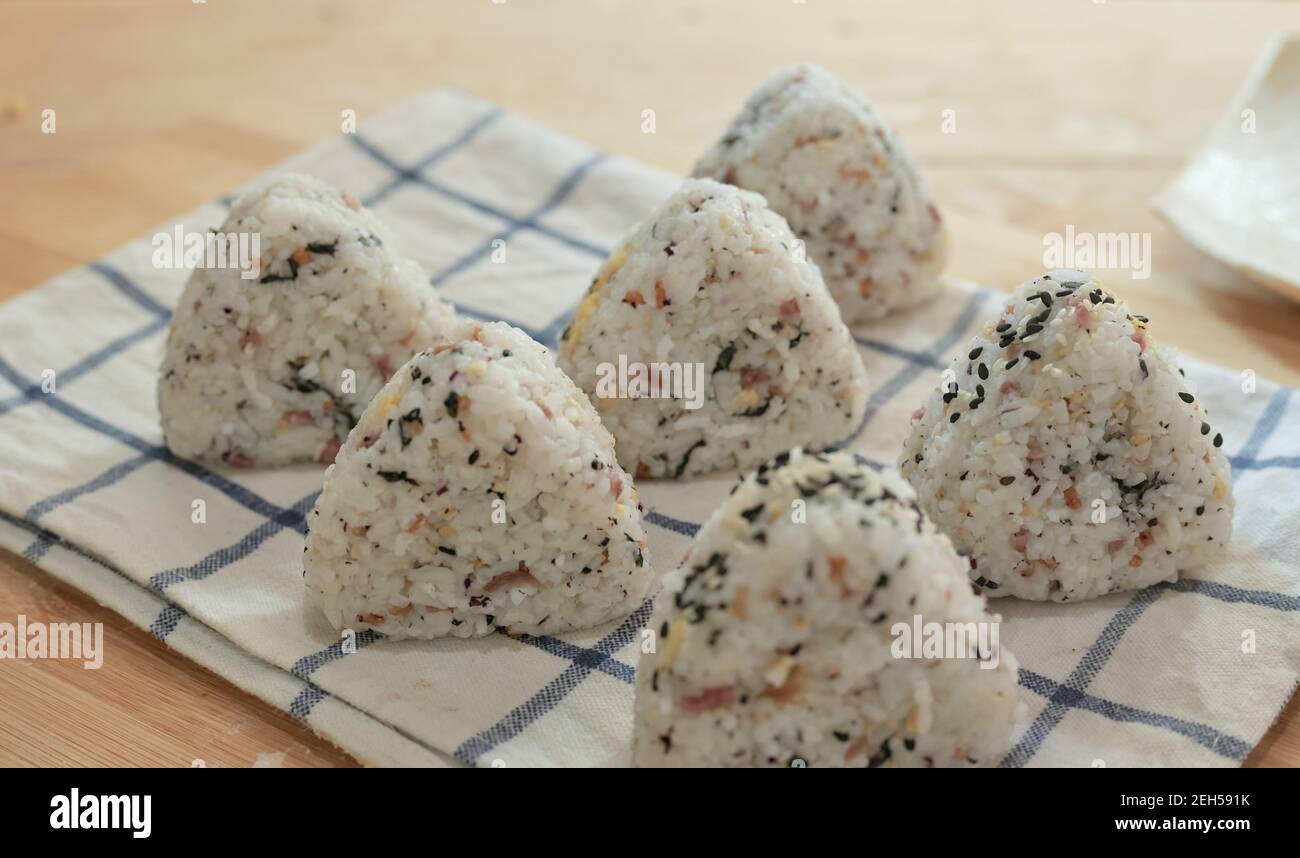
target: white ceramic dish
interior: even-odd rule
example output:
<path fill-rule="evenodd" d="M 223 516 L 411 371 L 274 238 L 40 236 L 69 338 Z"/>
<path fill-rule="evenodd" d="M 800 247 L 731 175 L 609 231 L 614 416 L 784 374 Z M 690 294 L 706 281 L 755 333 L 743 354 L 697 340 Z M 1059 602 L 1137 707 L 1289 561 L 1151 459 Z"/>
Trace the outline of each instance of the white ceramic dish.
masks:
<path fill-rule="evenodd" d="M 1192 244 L 1280 294 L 1300 302 L 1300 36 L 1283 36 L 1273 41 L 1221 120 L 1182 173 L 1154 201 L 1155 208 Z"/>

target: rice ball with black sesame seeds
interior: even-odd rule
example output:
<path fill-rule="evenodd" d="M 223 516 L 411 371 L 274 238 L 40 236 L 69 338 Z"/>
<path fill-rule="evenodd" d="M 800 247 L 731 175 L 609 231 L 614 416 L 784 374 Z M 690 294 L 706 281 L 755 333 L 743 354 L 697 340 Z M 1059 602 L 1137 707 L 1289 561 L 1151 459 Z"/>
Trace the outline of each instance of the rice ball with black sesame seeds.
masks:
<path fill-rule="evenodd" d="M 751 467 L 794 445 L 824 447 L 844 440 L 860 424 L 866 405 L 867 379 L 861 356 L 814 264 L 793 251 L 794 240 L 786 223 L 755 194 L 708 180 L 689 180 L 623 242 L 601 269 L 560 342 L 560 366 L 591 398 L 617 442 L 620 461 L 638 477 L 679 478 L 725 469 Z"/>
<path fill-rule="evenodd" d="M 614 444 L 586 397 L 557 369 L 549 352 L 513 326 L 494 323 L 475 327 L 468 339 L 421 352 L 400 368 L 362 415 L 326 476 L 324 488 L 310 516 L 304 563 L 308 591 L 336 628 L 372 628 L 390 637 L 475 637 L 502 630 L 540 634 L 593 626 L 635 610 L 652 582 L 637 491 L 614 457 Z"/>
<path fill-rule="evenodd" d="M 1230 466 L 1221 449 L 1222 439 L 1176 363 L 1176 356 L 1153 340 L 1146 320 L 1114 297 L 1090 274 L 1059 269 L 1022 284 L 951 365 L 951 370 L 913 419 L 900 467 L 915 488 L 923 508 L 971 560 L 971 578 L 991 594 L 1039 600 L 1074 601 L 1177 579 L 1178 574 L 1204 568 L 1218 556 L 1231 536 L 1233 505 Z"/>
<path fill-rule="evenodd" d="M 396 254 L 388 230 L 354 198 L 311 177 L 287 173 L 247 193 L 234 204 L 218 232 L 227 236 L 258 236 L 261 252 L 249 279 L 238 267 L 195 268 L 184 288 L 168 336 L 158 392 L 164 441 L 176 456 L 239 467 L 274 466 L 310 461 L 329 464 L 363 409 L 396 368 L 417 351 L 452 337 L 459 324 L 452 310 L 434 295 L 419 264 Z"/>
<path fill-rule="evenodd" d="M 877 473 L 850 453 L 811 454 L 795 449 L 750 473 L 699 531 L 682 566 L 667 576 L 650 625 L 658 633 L 653 653 L 643 650 L 637 669 L 634 761 L 641 766 L 707 766 L 930 767 L 993 765 L 1002 758 L 1020 716 L 1016 661 L 999 643 L 998 626 L 966 577 L 966 562 L 916 506 L 911 488 L 893 471 Z M 919 650 L 912 630 L 934 631 L 952 636 L 953 649 Z"/>
<path fill-rule="evenodd" d="M 878 318 L 931 296 L 946 261 L 947 240 L 942 218 L 927 187 L 898 139 L 862 96 L 826 70 L 803 64 L 781 69 L 755 91 L 719 141 L 699 161 L 693 172 L 763 194 L 772 208 L 785 217 L 797 237 L 803 240 L 849 325 Z"/>

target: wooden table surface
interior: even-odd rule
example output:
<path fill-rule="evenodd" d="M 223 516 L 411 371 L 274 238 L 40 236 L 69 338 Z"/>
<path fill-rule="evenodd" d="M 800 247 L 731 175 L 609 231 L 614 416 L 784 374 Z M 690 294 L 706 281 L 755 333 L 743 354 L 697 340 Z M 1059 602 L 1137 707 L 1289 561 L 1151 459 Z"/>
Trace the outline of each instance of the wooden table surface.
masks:
<path fill-rule="evenodd" d="M 1053 0 L 932 3 L 763 0 L 723 2 L 529 0 L 434 2 L 354 2 L 5 0 L 0 12 L 0 300 L 95 258 L 339 130 L 341 110 L 354 109 L 361 120 L 421 90 L 452 83 L 612 151 L 684 173 L 754 86 L 778 65 L 807 59 L 827 66 L 862 90 L 895 127 L 934 185 L 953 235 L 952 274 L 1003 290 L 1041 271 L 1043 235 L 1063 230 L 1152 233 L 1153 277 L 1114 283 L 1137 307 L 1153 307 L 1162 339 L 1194 355 L 1293 385 L 1300 384 L 1300 306 L 1290 305 L 1193 250 L 1152 213 L 1147 201 L 1175 174 L 1222 111 L 1273 33 L 1300 30 L 1300 7 L 1293 3 Z M 0 618 L 102 620 L 110 659 L 96 672 L 66 661 L 0 662 L 0 765 L 191 765 L 250 765 L 259 753 L 284 753 L 284 765 L 352 765 L 352 758 L 12 554 L 0 552 Z M 1300 707 L 1294 699 L 1248 764 L 1300 766 Z M 56 109 L 57 134 L 40 134 L 40 113 Z M 641 112 L 656 110 L 656 133 L 642 133 Z M 940 128 L 945 110 L 955 111 L 956 134 Z"/>

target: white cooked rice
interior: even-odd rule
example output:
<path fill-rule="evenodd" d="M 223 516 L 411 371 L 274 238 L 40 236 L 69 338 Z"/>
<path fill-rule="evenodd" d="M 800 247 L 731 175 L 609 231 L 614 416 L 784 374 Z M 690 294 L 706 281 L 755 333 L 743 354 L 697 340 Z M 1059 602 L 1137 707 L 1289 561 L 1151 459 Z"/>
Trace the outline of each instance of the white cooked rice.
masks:
<path fill-rule="evenodd" d="M 243 280 L 239 268 L 196 268 L 184 289 L 169 333 L 159 387 L 159 405 L 166 444 L 178 456 L 239 466 L 272 466 L 311 460 L 328 464 L 364 407 L 392 373 L 416 351 L 452 337 L 457 323 L 451 310 L 435 297 L 419 265 L 394 253 L 389 231 L 354 199 L 313 178 L 291 174 L 278 177 L 236 201 L 219 232 L 260 235 L 261 253 L 257 278 Z"/>
<path fill-rule="evenodd" d="M 940 214 L 926 185 L 897 138 L 861 95 L 826 70 L 803 63 L 780 70 L 755 91 L 719 141 L 701 159 L 693 172 L 761 193 L 807 245 L 808 255 L 820 266 L 825 282 L 849 324 L 877 318 L 931 296 L 946 259 L 947 238 Z"/>
<path fill-rule="evenodd" d="M 894 623 L 994 623 L 965 576 L 966 562 L 917 507 L 910 487 L 894 472 L 876 473 L 850 454 L 807 454 L 796 449 L 749 474 L 699 531 L 681 568 L 668 575 L 650 625 L 658 634 L 654 653 L 643 651 L 637 671 L 634 762 L 642 766 L 958 766 L 995 764 L 1007 747 L 1018 715 L 1016 662 L 1009 652 L 994 645 L 974 657 L 902 658 L 895 650 Z"/>
<path fill-rule="evenodd" d="M 1169 352 L 1152 341 L 1146 321 L 1108 294 L 1091 275 L 1076 271 L 1054 271 L 1022 284 L 963 352 L 914 419 L 900 467 L 917 491 L 922 507 L 971 559 L 971 577 L 993 595 L 1072 601 L 1176 579 L 1179 573 L 1202 568 L 1223 549 L 1231 534 L 1233 507 L 1230 465 L 1219 448 L 1222 442 Z"/>
<path fill-rule="evenodd" d="M 651 574 L 637 491 L 614 457 L 614 443 L 585 396 L 556 368 L 549 352 L 514 327 L 495 323 L 475 327 L 469 339 L 422 352 L 401 368 L 367 408 L 326 476 L 323 492 L 310 516 L 304 567 L 308 589 L 336 628 L 372 628 L 392 637 L 481 636 L 499 629 L 538 634 L 592 626 L 634 610 L 649 587 Z"/>
<path fill-rule="evenodd" d="M 795 445 L 820 448 L 842 440 L 858 426 L 866 406 L 867 380 L 861 357 L 814 264 L 793 252 L 793 238 L 786 223 L 755 194 L 707 180 L 689 180 L 643 223 L 602 267 L 561 342 L 560 366 L 591 398 L 617 442 L 620 462 L 639 477 L 683 477 L 724 469 L 749 467 Z M 622 357 L 629 364 L 671 363 L 682 367 L 703 366 L 704 406 L 692 411 L 682 399 L 605 397 L 598 383 L 602 363 L 617 366 Z"/>

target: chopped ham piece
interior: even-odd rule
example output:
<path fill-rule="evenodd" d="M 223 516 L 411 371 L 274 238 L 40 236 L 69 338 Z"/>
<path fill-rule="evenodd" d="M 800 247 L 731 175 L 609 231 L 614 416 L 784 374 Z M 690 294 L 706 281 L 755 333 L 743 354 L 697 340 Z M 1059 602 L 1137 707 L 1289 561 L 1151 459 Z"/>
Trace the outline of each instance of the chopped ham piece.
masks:
<path fill-rule="evenodd" d="M 333 437 L 322 445 L 316 456 L 316 461 L 321 464 L 333 464 L 341 447 L 341 443 L 337 437 Z"/>
<path fill-rule="evenodd" d="M 230 450 L 222 454 L 221 458 L 224 463 L 233 467 L 238 467 L 243 468 L 254 467 L 256 463 L 254 458 L 242 452 Z"/>
<path fill-rule="evenodd" d="M 516 570 L 498 575 L 491 580 L 484 588 L 485 592 L 491 593 L 504 589 L 528 586 L 541 587 L 540 582 L 533 576 L 524 564 L 521 562 Z"/>
<path fill-rule="evenodd" d="M 766 370 L 761 368 L 747 368 L 741 371 L 741 386 L 745 389 L 749 389 L 765 381 L 769 380 L 770 376 Z"/>
<path fill-rule="evenodd" d="M 736 698 L 736 687 L 732 685 L 708 689 L 696 695 L 682 697 L 679 702 L 682 709 L 687 712 L 702 712 L 728 705 L 734 702 Z"/>
<path fill-rule="evenodd" d="M 1090 328 L 1092 317 L 1089 302 L 1086 298 L 1078 295 L 1073 295 L 1067 300 L 1067 305 L 1073 309 L 1075 322 L 1080 327 L 1086 330 Z"/>

